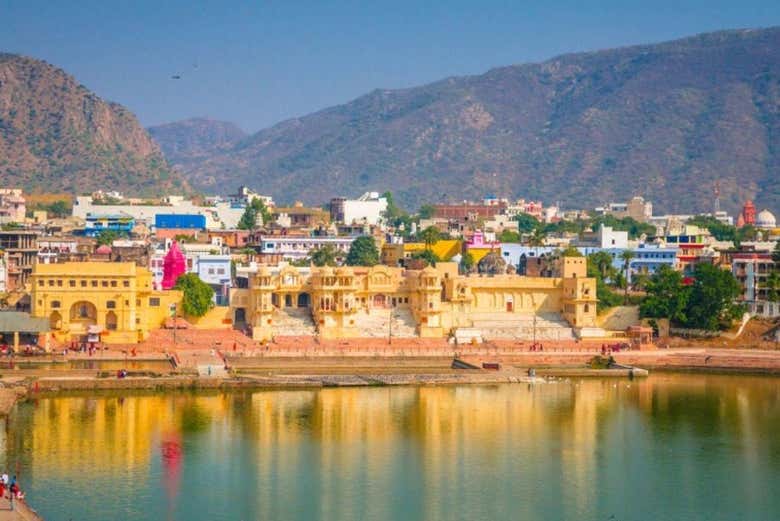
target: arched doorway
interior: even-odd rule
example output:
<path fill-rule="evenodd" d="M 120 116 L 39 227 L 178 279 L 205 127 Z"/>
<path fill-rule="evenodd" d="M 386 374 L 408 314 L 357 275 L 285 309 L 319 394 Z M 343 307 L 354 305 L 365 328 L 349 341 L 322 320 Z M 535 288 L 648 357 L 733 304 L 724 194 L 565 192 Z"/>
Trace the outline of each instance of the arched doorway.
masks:
<path fill-rule="evenodd" d="M 69 314 L 70 329 L 73 334 L 77 336 L 83 336 L 87 334 L 89 327 L 97 324 L 97 309 L 93 303 L 86 301 L 78 301 L 71 306 Z"/>
<path fill-rule="evenodd" d="M 378 308 L 382 308 L 386 307 L 387 299 L 385 295 L 383 294 L 378 294 L 373 296 L 373 307 Z"/>
<path fill-rule="evenodd" d="M 113 311 L 109 311 L 106 315 L 106 329 L 114 331 L 117 330 L 118 321 L 116 313 Z"/>
<path fill-rule="evenodd" d="M 308 308 L 310 305 L 310 297 L 308 293 L 300 293 L 297 298 L 297 307 L 302 308 Z"/>
<path fill-rule="evenodd" d="M 61 329 L 62 325 L 62 318 L 61 314 L 57 311 L 53 311 L 49 317 L 50 325 L 51 330 L 57 330 Z"/>
<path fill-rule="evenodd" d="M 293 306 L 293 304 L 292 295 L 288 294 L 285 295 L 284 304 L 286 308 L 289 308 Z"/>
<path fill-rule="evenodd" d="M 95 325 L 97 318 L 97 310 L 94 304 L 87 301 L 80 301 L 72 304 L 70 311 L 70 321 L 81 323 L 87 325 Z"/>

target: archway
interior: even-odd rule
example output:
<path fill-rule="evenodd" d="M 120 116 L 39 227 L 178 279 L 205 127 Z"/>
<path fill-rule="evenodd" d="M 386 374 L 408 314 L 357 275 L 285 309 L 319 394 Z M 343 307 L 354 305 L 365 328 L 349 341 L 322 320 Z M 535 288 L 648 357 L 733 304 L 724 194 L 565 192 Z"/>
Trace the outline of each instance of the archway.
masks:
<path fill-rule="evenodd" d="M 373 296 L 373 307 L 378 308 L 382 308 L 386 307 L 386 302 L 387 300 L 385 295 L 383 294 L 378 294 Z"/>
<path fill-rule="evenodd" d="M 292 295 L 286 293 L 284 301 L 284 306 L 287 308 L 289 308 L 293 306 L 293 304 Z"/>
<path fill-rule="evenodd" d="M 97 309 L 93 303 L 86 301 L 78 301 L 71 306 L 70 311 L 70 321 L 82 323 L 89 325 L 95 325 L 97 318 Z"/>
<path fill-rule="evenodd" d="M 57 330 L 61 329 L 62 323 L 62 318 L 61 314 L 57 311 L 53 311 L 49 317 L 50 327 L 53 330 Z"/>
<path fill-rule="evenodd" d="M 109 311 L 106 315 L 106 329 L 111 330 L 117 330 L 118 321 L 116 313 L 113 311 Z"/>
<path fill-rule="evenodd" d="M 310 305 L 310 297 L 308 293 L 300 293 L 297 298 L 297 307 L 302 308 L 308 308 Z"/>

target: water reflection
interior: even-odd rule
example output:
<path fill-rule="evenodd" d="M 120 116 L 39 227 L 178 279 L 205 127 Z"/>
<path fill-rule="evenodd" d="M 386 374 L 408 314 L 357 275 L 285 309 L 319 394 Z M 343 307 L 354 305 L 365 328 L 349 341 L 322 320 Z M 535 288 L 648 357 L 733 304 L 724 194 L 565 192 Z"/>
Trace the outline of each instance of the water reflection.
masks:
<path fill-rule="evenodd" d="M 311 519 L 458 519 L 577 518 L 654 519 L 665 516 L 677 519 L 762 519 L 760 514 L 780 507 L 768 484 L 780 478 L 780 379 L 755 377 L 662 375 L 642 381 L 588 380 L 529 386 L 525 385 L 265 391 L 222 394 L 157 394 L 122 397 L 109 395 L 41 398 L 22 405 L 10 420 L 1 448 L 4 467 L 18 467 L 30 499 L 50 519 L 59 519 L 61 510 L 78 519 L 99 519 L 107 513 L 127 519 Z"/>

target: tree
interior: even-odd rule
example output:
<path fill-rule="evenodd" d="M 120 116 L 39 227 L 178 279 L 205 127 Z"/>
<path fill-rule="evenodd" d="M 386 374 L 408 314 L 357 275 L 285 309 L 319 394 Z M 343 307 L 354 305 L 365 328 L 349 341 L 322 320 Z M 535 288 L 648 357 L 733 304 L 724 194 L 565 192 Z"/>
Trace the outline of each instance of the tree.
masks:
<path fill-rule="evenodd" d="M 521 236 L 519 233 L 512 230 L 505 229 L 498 235 L 498 240 L 503 243 L 521 243 Z"/>
<path fill-rule="evenodd" d="M 383 213 L 383 217 L 387 223 L 397 226 L 402 222 L 404 222 L 409 218 L 405 211 L 396 205 L 392 192 L 388 191 L 382 194 L 382 197 L 386 199 L 387 203 L 386 209 Z"/>
<path fill-rule="evenodd" d="M 567 248 L 562 251 L 561 255 L 564 257 L 583 257 L 583 254 L 575 247 L 571 245 L 570 244 Z"/>
<path fill-rule="evenodd" d="M 428 204 L 423 204 L 418 211 L 418 216 L 422 219 L 428 219 L 432 218 L 435 213 L 435 206 Z"/>
<path fill-rule="evenodd" d="M 459 267 L 460 267 L 461 271 L 467 273 L 471 271 L 475 264 L 473 256 L 470 252 L 467 252 L 462 255 Z"/>
<path fill-rule="evenodd" d="M 362 236 L 355 239 L 352 243 L 346 258 L 346 264 L 352 266 L 373 266 L 379 263 L 379 253 L 374 238 L 370 236 Z"/>
<path fill-rule="evenodd" d="M 432 245 L 436 244 L 440 238 L 441 234 L 437 228 L 433 226 L 429 226 L 423 230 L 418 233 L 418 238 L 425 243 L 426 249 L 430 249 Z"/>
<path fill-rule="evenodd" d="M 605 251 L 599 251 L 588 256 L 588 275 L 595 278 L 596 274 L 605 282 L 612 281 L 614 277 L 613 257 Z M 591 270 L 595 270 L 595 274 L 591 273 Z"/>
<path fill-rule="evenodd" d="M 628 303 L 629 280 L 630 272 L 629 274 L 631 260 L 636 256 L 633 251 L 627 249 L 622 251 L 620 255 L 621 260 L 623 261 L 622 272 L 625 279 L 625 283 L 624 304 Z"/>
<path fill-rule="evenodd" d="M 541 228 L 536 228 L 532 234 L 529 238 L 528 242 L 530 246 L 539 247 L 544 246 L 546 235 L 545 231 Z"/>
<path fill-rule="evenodd" d="M 540 221 L 533 216 L 529 214 L 525 213 L 520 213 L 514 218 L 518 223 L 518 228 L 519 232 L 524 233 L 530 233 L 540 227 Z"/>
<path fill-rule="evenodd" d="M 780 263 L 780 241 L 779 239 L 776 243 L 772 253 L 772 260 L 776 263 Z M 776 268 L 780 268 L 780 266 L 776 266 Z"/>
<path fill-rule="evenodd" d="M 271 221 L 271 213 L 267 208 L 263 200 L 259 198 L 253 198 L 246 207 L 244 212 L 237 225 L 238 229 L 251 230 L 257 227 L 258 216 L 261 216 L 263 225 Z"/>
<path fill-rule="evenodd" d="M 740 285 L 732 273 L 710 264 L 702 263 L 696 265 L 693 274 L 694 281 L 690 293 L 686 310 L 687 319 L 686 323 L 688 327 L 705 329 L 713 331 L 730 327 L 731 323 L 744 312 L 743 307 L 734 302 L 741 292 Z"/>
<path fill-rule="evenodd" d="M 177 280 L 174 288 L 183 292 L 182 308 L 185 314 L 192 317 L 200 317 L 206 314 L 214 305 L 213 301 L 214 291 L 209 285 L 204 282 L 194 273 L 188 273 L 180 276 Z"/>
<path fill-rule="evenodd" d="M 336 247 L 330 244 L 327 244 L 319 248 L 313 249 L 309 252 L 309 258 L 311 263 L 318 267 L 329 266 L 334 266 L 337 264 L 337 260 L 339 253 Z"/>
<path fill-rule="evenodd" d="M 687 322 L 686 310 L 690 293 L 690 288 L 684 285 L 682 274 L 668 266 L 664 265 L 650 277 L 646 284 L 646 298 L 640 303 L 640 316 L 650 318 L 666 318 L 679 325 L 683 325 Z"/>
<path fill-rule="evenodd" d="M 71 208 L 68 202 L 61 200 L 57 200 L 48 205 L 44 208 L 49 216 L 59 218 L 63 218 L 68 216 L 71 212 Z"/>
<path fill-rule="evenodd" d="M 768 277 L 766 283 L 767 295 L 767 299 L 771 302 L 780 302 L 780 271 L 776 268 Z"/>
<path fill-rule="evenodd" d="M 425 261 L 427 265 L 435 266 L 436 263 L 440 261 L 440 259 L 435 253 L 430 250 L 426 249 L 427 250 L 418 251 L 412 254 L 411 257 L 413 259 L 419 259 Z"/>
<path fill-rule="evenodd" d="M 98 246 L 105 245 L 111 246 L 114 240 L 118 239 L 120 236 L 118 232 L 114 230 L 105 229 L 100 231 L 96 237 L 97 243 Z"/>

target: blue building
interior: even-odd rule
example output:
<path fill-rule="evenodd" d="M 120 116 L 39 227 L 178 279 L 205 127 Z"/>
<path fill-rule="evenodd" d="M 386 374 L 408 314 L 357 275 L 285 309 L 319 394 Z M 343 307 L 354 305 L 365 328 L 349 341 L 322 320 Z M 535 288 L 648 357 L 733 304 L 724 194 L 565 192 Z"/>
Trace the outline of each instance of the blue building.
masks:
<path fill-rule="evenodd" d="M 637 248 L 631 248 L 634 256 L 629 263 L 629 267 L 626 277 L 628 282 L 631 283 L 633 276 L 639 274 L 651 276 L 663 266 L 667 266 L 673 269 L 677 268 L 677 262 L 678 248 L 672 247 L 662 247 L 654 245 L 641 245 Z M 622 249 L 606 249 L 613 257 L 613 267 L 618 271 L 622 271 L 624 266 L 624 261 L 621 259 Z"/>
<path fill-rule="evenodd" d="M 155 214 L 155 227 L 159 229 L 191 229 L 204 230 L 206 227 L 206 218 L 204 215 L 196 214 Z"/>
<path fill-rule="evenodd" d="M 129 235 L 135 225 L 135 220 L 132 216 L 125 214 L 95 214 L 89 213 L 86 218 L 84 234 L 90 237 L 94 237 L 98 235 L 103 231 L 108 230 L 116 232 L 122 235 Z"/>
<path fill-rule="evenodd" d="M 649 244 L 629 249 L 635 254 L 629 264 L 627 278 L 630 283 L 634 274 L 644 274 L 650 276 L 659 270 L 661 266 L 666 265 L 674 269 L 677 267 L 678 247 L 661 247 Z M 526 260 L 548 255 L 560 249 L 555 247 L 536 247 L 512 243 L 501 243 L 501 254 L 506 262 L 520 269 Z M 604 248 L 588 246 L 575 248 L 586 257 L 597 252 L 604 251 L 611 255 L 613 260 L 612 265 L 618 272 L 623 272 L 624 262 L 621 256 L 625 248 Z"/>

